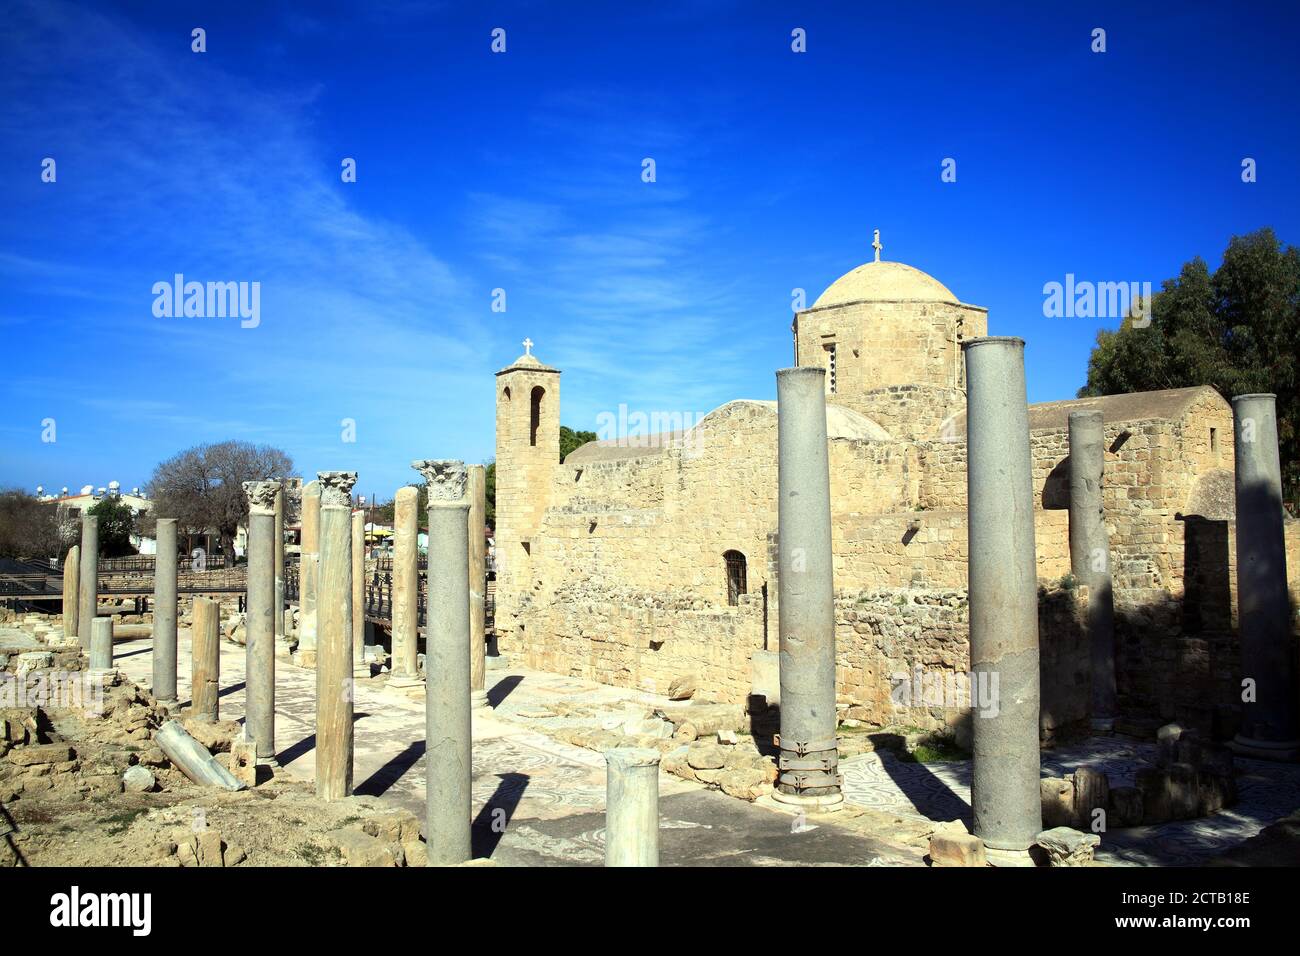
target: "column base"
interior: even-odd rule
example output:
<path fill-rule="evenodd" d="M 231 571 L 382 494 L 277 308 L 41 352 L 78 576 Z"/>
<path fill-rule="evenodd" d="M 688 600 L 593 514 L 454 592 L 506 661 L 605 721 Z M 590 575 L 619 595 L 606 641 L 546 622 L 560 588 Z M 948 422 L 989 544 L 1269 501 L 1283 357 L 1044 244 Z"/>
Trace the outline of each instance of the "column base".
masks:
<path fill-rule="evenodd" d="M 986 861 L 994 867 L 1011 867 L 1032 868 L 1038 866 L 1033 853 L 1033 848 L 1019 849 L 999 849 L 985 845 Z"/>
<path fill-rule="evenodd" d="M 423 681 L 418 677 L 413 677 L 405 675 L 391 675 L 387 683 L 388 686 L 395 689 L 400 689 L 417 687 L 423 685 Z"/>
<path fill-rule="evenodd" d="M 773 800 L 781 804 L 802 809 L 823 812 L 833 812 L 841 809 L 845 801 L 841 791 L 833 794 L 813 795 L 789 794 L 775 789 L 772 794 Z"/>
<path fill-rule="evenodd" d="M 295 665 L 303 668 L 312 669 L 316 668 L 316 653 L 315 649 L 306 650 L 300 649 L 294 653 L 292 660 Z"/>
<path fill-rule="evenodd" d="M 1280 741 L 1261 741 L 1239 734 L 1227 745 L 1236 754 L 1248 758 L 1287 762 L 1293 762 L 1300 758 L 1300 740 Z"/>
<path fill-rule="evenodd" d="M 470 703 L 472 709 L 490 709 L 490 703 L 487 695 L 486 690 L 472 690 L 470 693 Z"/>
<path fill-rule="evenodd" d="M 365 664 L 355 664 L 352 672 L 354 678 L 368 679 L 372 677 L 371 666 L 367 663 Z"/>

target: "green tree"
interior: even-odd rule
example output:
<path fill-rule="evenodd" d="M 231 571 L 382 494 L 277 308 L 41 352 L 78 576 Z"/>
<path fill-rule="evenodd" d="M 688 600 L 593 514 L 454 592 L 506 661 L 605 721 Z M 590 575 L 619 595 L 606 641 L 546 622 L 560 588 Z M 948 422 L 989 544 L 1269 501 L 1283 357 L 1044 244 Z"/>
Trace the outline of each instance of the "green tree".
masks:
<path fill-rule="evenodd" d="M 63 556 L 74 541 L 79 530 L 70 523 L 66 534 L 60 526 L 57 506 L 37 499 L 18 489 L 0 491 L 0 558 L 36 560 Z"/>
<path fill-rule="evenodd" d="M 561 426 L 559 438 L 560 462 L 564 461 L 570 453 L 585 443 L 597 440 L 596 432 L 589 431 L 575 431 L 565 426 Z"/>
<path fill-rule="evenodd" d="M 98 533 L 99 555 L 108 558 L 119 557 L 137 553 L 130 540 L 135 530 L 135 513 L 131 506 L 124 502 L 118 496 L 107 495 L 85 512 L 98 518 Z"/>
<path fill-rule="evenodd" d="M 1141 328 L 1128 317 L 1116 331 L 1101 330 L 1089 360 L 1087 384 L 1079 391 L 1080 397 L 1210 384 L 1227 399 L 1239 394 L 1269 392 L 1277 394 L 1278 428 L 1284 499 L 1294 514 L 1300 507 L 1300 403 L 1300 249 L 1282 245 L 1270 227 L 1230 240 L 1219 268 L 1212 273 L 1198 256 L 1183 266 L 1178 278 L 1166 280 L 1151 302 L 1150 323 Z"/>

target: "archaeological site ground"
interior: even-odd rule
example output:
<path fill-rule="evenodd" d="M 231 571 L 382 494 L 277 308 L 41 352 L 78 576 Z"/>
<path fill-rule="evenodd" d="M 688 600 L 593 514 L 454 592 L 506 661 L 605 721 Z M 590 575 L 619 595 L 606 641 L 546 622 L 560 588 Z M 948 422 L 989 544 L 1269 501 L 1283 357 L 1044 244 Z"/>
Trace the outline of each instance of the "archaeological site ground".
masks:
<path fill-rule="evenodd" d="M 0 395 L 0 887 L 32 929 L 189 939 L 204 910 L 217 946 L 300 931 L 339 943 L 368 921 L 456 923 L 455 895 L 514 930 L 593 912 L 607 920 L 654 892 L 659 912 L 691 885 L 634 869 L 697 870 L 691 910 L 742 907 L 755 929 L 789 921 L 795 880 L 837 879 L 835 908 L 952 934 L 995 923 L 1047 938 L 1146 928 L 1234 934 L 1286 918 L 1285 880 L 1300 862 L 1300 257 L 1295 123 L 1236 93 L 1211 146 L 1155 121 L 1228 95 L 1192 66 L 1151 63 L 1213 36 L 1225 61 L 1273 91 L 1300 79 L 1279 45 L 1295 18 L 1278 12 L 1154 16 L 1085 4 L 1077 14 L 720 5 L 710 10 L 388 4 L 348 11 L 20 3 L 4 29 L 14 115 L 0 130 L 16 159 L 0 166 L 19 223 L 2 227 L 0 329 L 16 363 Z M 1081 111 L 1135 102 L 1140 156 L 1089 143 L 1063 149 L 1053 105 L 1067 94 Z M 623 872 L 574 890 L 599 867 Z"/>

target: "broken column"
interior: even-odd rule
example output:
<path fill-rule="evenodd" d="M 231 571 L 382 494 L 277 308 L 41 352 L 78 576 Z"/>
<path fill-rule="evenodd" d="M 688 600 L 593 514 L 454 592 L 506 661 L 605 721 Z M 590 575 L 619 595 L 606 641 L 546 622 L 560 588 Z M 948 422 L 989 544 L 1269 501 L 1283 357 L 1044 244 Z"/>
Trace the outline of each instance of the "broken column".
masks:
<path fill-rule="evenodd" d="M 177 700 L 177 641 L 178 523 L 176 518 L 158 518 L 156 522 L 156 545 L 152 634 L 152 694 L 158 701 L 169 702 Z"/>
<path fill-rule="evenodd" d="M 394 551 L 392 575 L 392 676 L 403 681 L 413 681 L 418 678 L 418 604 L 419 592 L 418 559 L 418 488 L 407 486 L 396 491 L 394 507 Z"/>
<path fill-rule="evenodd" d="M 91 625 L 97 613 L 98 535 L 98 517 L 82 512 L 81 522 L 80 563 L 78 578 L 79 589 L 78 606 L 78 639 L 84 651 L 89 654 L 91 638 Z"/>
<path fill-rule="evenodd" d="M 216 600 L 197 596 L 193 603 L 191 630 L 192 669 L 191 694 L 191 716 L 200 720 L 216 722 L 219 718 L 219 667 L 220 605 Z"/>
<path fill-rule="evenodd" d="M 275 502 L 280 489 L 279 481 L 244 481 L 243 488 L 249 504 L 246 583 L 246 692 L 245 737 L 255 742 L 257 759 L 268 760 L 275 755 L 275 541 Z"/>
<path fill-rule="evenodd" d="M 365 661 L 365 518 L 364 511 L 352 512 L 350 525 L 352 570 L 351 575 L 352 601 L 351 631 L 353 646 L 353 664 L 354 676 L 367 678 L 371 677 L 369 664 Z"/>
<path fill-rule="evenodd" d="M 463 462 L 450 460 L 419 460 L 411 465 L 426 478 L 428 498 L 428 591 L 426 613 L 426 832 L 429 865 L 455 865 L 471 859 L 471 786 L 470 625 L 468 520 L 469 504 L 465 497 L 467 474 Z"/>
<path fill-rule="evenodd" d="M 285 586 L 284 563 L 284 519 L 285 497 L 283 482 L 276 494 L 274 508 L 274 634 L 277 642 L 285 639 Z"/>
<path fill-rule="evenodd" d="M 109 617 L 97 617 L 92 622 L 92 632 L 89 659 L 89 669 L 93 672 L 105 672 L 113 669 L 113 619 Z"/>
<path fill-rule="evenodd" d="M 1069 539 L 1072 575 L 1088 588 L 1087 629 L 1089 638 L 1091 669 L 1091 722 L 1093 730 L 1112 731 L 1116 713 L 1115 635 L 1111 564 L 1102 493 L 1104 466 L 1104 421 L 1100 411 L 1079 411 L 1068 414 L 1068 427 L 1070 467 L 1069 492 Z"/>
<path fill-rule="evenodd" d="M 778 605 L 781 691 L 779 776 L 774 797 L 779 802 L 817 809 L 832 809 L 843 803 L 838 767 L 834 623 L 828 454 L 825 400 L 825 372 L 822 368 L 798 367 L 778 370 Z"/>
<path fill-rule="evenodd" d="M 319 481 L 310 481 L 303 486 L 301 505 L 301 539 L 299 569 L 299 629 L 298 650 L 300 662 L 308 667 L 314 664 L 317 645 L 317 597 L 319 562 L 321 486 Z"/>
<path fill-rule="evenodd" d="M 1235 472 L 1237 601 L 1242 665 L 1242 725 L 1231 746 L 1239 754 L 1264 759 L 1293 760 L 1300 756 L 1300 730 L 1297 726 L 1296 669 L 1288 591 L 1275 400 L 1274 394 L 1250 394 L 1233 397 Z"/>
<path fill-rule="evenodd" d="M 605 847 L 605 865 L 655 867 L 659 865 L 659 775 L 660 753 L 652 748 L 612 748 L 605 752 L 607 769 Z"/>
<path fill-rule="evenodd" d="M 323 799 L 336 800 L 350 796 L 353 780 L 353 693 L 354 689 L 352 621 L 351 492 L 357 477 L 355 472 L 332 471 L 318 473 L 320 496 L 319 529 L 320 533 L 319 572 L 317 591 L 317 691 L 316 794 Z"/>
<path fill-rule="evenodd" d="M 486 691 L 485 626 L 486 555 L 485 520 L 485 469 L 483 465 L 469 465 L 468 471 L 467 493 L 469 504 L 468 527 L 470 623 L 470 684 L 471 706 L 475 708 L 487 707 L 489 703 Z"/>
<path fill-rule="evenodd" d="M 1032 865 L 1028 852 L 1042 828 L 1040 794 L 1038 610 L 1030 447 L 1022 339 L 986 336 L 962 343 L 967 373 L 968 578 L 970 653 L 973 686 L 985 687 L 996 699 L 976 701 L 973 716 L 973 832 L 987 846 L 989 862 L 1002 865 Z"/>
<path fill-rule="evenodd" d="M 70 643 L 78 639 L 78 632 L 80 549 L 79 545 L 73 545 L 65 556 L 63 570 L 62 610 L 63 618 L 63 631 L 66 642 Z"/>

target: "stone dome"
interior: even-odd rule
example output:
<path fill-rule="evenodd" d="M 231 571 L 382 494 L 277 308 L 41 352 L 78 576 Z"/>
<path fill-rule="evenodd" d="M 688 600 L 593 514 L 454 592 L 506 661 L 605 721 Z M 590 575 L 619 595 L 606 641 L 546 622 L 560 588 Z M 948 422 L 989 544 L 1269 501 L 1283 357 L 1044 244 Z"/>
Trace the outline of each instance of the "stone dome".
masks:
<path fill-rule="evenodd" d="M 859 266 L 842 276 L 829 286 L 814 303 L 812 308 L 817 309 L 865 301 L 925 301 L 958 303 L 958 299 L 948 288 L 930 275 L 900 262 L 884 261 L 872 261 Z"/>

